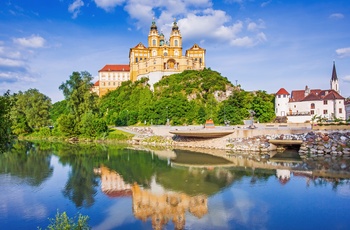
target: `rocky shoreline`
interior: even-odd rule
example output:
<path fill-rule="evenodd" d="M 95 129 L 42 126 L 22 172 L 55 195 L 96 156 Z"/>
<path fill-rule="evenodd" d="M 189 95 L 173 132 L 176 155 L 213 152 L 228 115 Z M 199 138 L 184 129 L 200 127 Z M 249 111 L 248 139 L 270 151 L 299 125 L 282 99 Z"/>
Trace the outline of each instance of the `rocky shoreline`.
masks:
<path fill-rule="evenodd" d="M 274 151 L 283 150 L 283 146 L 275 146 L 268 141 L 273 140 L 301 140 L 302 144 L 300 145 L 299 154 L 302 159 L 312 159 L 335 158 L 350 159 L 350 132 L 346 131 L 311 132 L 296 134 L 279 134 L 263 135 L 241 138 L 233 138 L 232 134 L 220 138 L 206 139 L 182 137 L 165 133 L 160 133 L 148 127 L 146 128 L 129 128 L 133 131 L 140 134 L 134 137 L 129 144 L 175 147 L 195 148 L 214 149 L 218 149 L 235 152 L 247 152 L 257 154 L 265 154 Z"/>

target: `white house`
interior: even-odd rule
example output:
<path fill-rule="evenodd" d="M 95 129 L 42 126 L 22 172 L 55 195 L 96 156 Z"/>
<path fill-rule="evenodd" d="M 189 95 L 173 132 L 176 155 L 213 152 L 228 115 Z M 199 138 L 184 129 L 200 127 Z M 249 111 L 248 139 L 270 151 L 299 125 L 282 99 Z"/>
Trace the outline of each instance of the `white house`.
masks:
<path fill-rule="evenodd" d="M 336 72 L 335 63 L 333 63 L 333 67 L 332 76 L 330 82 L 330 89 L 326 90 L 316 89 L 310 89 L 307 85 L 304 90 L 295 90 L 291 91 L 291 95 L 286 89 L 282 88 L 276 93 L 275 102 L 275 112 L 276 116 L 287 116 L 288 122 L 293 123 L 301 123 L 311 121 L 312 117 L 316 115 L 330 120 L 336 118 L 344 120 L 346 119 L 345 98 L 340 95 L 338 78 Z"/>

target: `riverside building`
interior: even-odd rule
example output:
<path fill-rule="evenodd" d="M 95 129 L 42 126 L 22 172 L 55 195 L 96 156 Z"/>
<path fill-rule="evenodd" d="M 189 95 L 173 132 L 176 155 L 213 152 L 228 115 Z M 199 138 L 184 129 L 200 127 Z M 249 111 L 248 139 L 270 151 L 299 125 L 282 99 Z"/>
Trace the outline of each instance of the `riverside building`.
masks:
<path fill-rule="evenodd" d="M 275 101 L 275 113 L 277 117 L 282 117 L 286 116 L 288 122 L 293 123 L 301 123 L 311 121 L 314 116 L 320 116 L 328 120 L 332 120 L 335 118 L 344 120 L 346 119 L 345 102 L 345 98 L 340 95 L 339 84 L 334 61 L 333 66 L 332 74 L 330 82 L 330 89 L 325 90 L 317 89 L 310 89 L 307 85 L 304 90 L 294 90 L 290 93 L 282 87 L 276 94 Z"/>
<path fill-rule="evenodd" d="M 94 89 L 101 97 L 109 91 L 113 90 L 120 86 L 121 81 L 131 80 L 133 82 L 141 79 L 142 78 L 147 78 L 152 90 L 155 83 L 162 79 L 162 77 L 177 73 L 181 73 L 185 70 L 201 70 L 205 68 L 206 64 L 205 54 L 206 50 L 195 44 L 190 48 L 186 50 L 185 55 L 183 55 L 182 38 L 177 22 L 174 20 L 171 30 L 169 39 L 166 39 L 163 33 L 159 31 L 155 22 L 153 19 L 148 36 L 148 44 L 146 46 L 141 42 L 129 50 L 129 65 L 107 65 L 99 71 L 99 80 Z M 113 77 L 122 74 L 118 66 L 124 66 L 123 72 L 128 73 L 125 78 L 118 81 L 113 79 Z"/>

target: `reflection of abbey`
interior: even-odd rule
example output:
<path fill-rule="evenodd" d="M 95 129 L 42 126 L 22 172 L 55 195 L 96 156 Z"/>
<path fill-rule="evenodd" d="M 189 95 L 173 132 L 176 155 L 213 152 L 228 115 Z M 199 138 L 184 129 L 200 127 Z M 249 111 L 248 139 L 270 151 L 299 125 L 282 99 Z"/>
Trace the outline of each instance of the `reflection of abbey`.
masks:
<path fill-rule="evenodd" d="M 302 122 L 311 121 L 312 117 L 316 116 L 320 116 L 323 118 L 331 120 L 335 118 L 342 119 L 342 120 L 346 119 L 345 98 L 340 95 L 339 84 L 335 66 L 335 63 L 333 63 L 333 67 L 332 74 L 330 81 L 330 89 L 323 90 L 319 89 L 310 89 L 307 85 L 304 90 L 295 90 L 291 91 L 291 94 L 282 87 L 276 94 L 275 101 L 275 112 L 276 116 L 287 117 L 288 122 Z"/>
<path fill-rule="evenodd" d="M 159 81 L 164 76 L 179 73 L 185 70 L 202 70 L 205 66 L 205 49 L 202 48 L 195 44 L 183 54 L 182 45 L 182 37 L 176 21 L 174 20 L 169 39 L 166 39 L 163 33 L 159 33 L 155 21 L 153 21 L 148 36 L 148 47 L 141 43 L 130 49 L 129 56 L 129 65 L 105 65 L 99 72 L 99 79 L 94 86 L 94 91 L 101 97 L 109 91 L 114 90 L 121 85 L 122 82 L 128 80 L 135 81 L 145 77 L 149 79 L 148 83 L 153 87 L 153 84 Z"/>
<path fill-rule="evenodd" d="M 150 189 L 145 189 L 141 187 L 136 183 L 132 185 L 125 182 L 122 176 L 115 171 L 103 166 L 99 168 L 94 169 L 94 173 L 101 175 L 101 190 L 110 197 L 132 197 L 132 208 L 135 218 L 145 221 L 148 219 L 152 219 L 152 225 L 153 229 L 162 229 L 170 221 L 172 221 L 176 229 L 183 229 L 185 225 L 187 211 L 197 218 L 201 218 L 208 213 L 207 197 L 204 195 L 190 196 L 181 192 L 170 192 L 160 189 L 159 185 L 155 182 L 155 178 L 152 178 Z"/>

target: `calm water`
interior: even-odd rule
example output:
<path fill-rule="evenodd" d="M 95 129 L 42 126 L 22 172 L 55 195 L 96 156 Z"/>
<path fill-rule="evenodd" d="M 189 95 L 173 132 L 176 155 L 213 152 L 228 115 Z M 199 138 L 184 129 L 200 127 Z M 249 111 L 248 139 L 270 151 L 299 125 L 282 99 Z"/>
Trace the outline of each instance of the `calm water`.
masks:
<path fill-rule="evenodd" d="M 54 144 L 46 143 L 21 143 L 14 146 L 12 152 L 0 154 L 0 229 L 35 229 L 39 226 L 45 228 L 49 223 L 48 217 L 53 218 L 57 211 L 66 211 L 71 218 L 78 213 L 90 216 L 89 224 L 94 229 L 254 229 L 350 229 L 350 194 L 349 161 L 304 162 L 290 155 L 277 155 L 269 160 L 259 159 L 250 159 L 220 152 L 215 155 L 178 150 L 146 151 L 119 146 Z"/>

